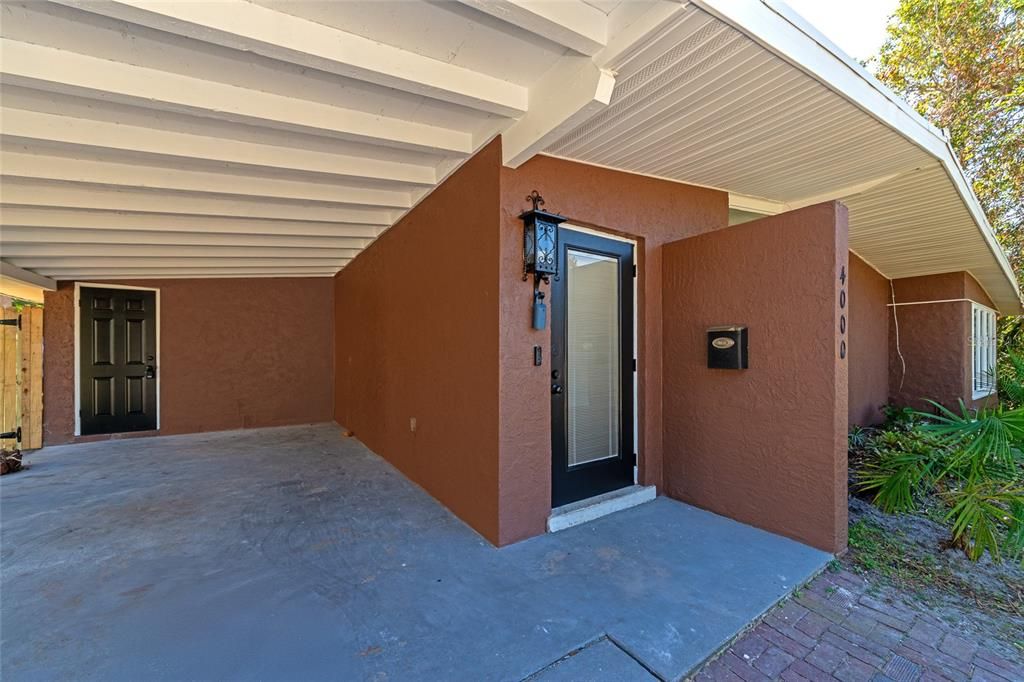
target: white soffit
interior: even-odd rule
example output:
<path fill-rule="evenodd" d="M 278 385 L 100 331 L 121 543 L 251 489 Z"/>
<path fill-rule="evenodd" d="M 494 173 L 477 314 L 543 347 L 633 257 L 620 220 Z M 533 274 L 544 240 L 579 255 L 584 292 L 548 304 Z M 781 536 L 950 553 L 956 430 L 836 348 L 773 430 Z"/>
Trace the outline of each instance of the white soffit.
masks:
<path fill-rule="evenodd" d="M 516 167 L 538 152 L 729 191 L 736 209 L 769 214 L 829 199 L 843 199 L 851 209 L 851 246 L 890 278 L 969 269 L 1004 312 L 1017 312 L 1021 301 L 1008 265 L 943 137 L 781 3 L 753 0 L 560 0 L 465 0 L 437 2 L 238 0 L 203 2 L 134 0 L 5 2 L 0 33 L 0 256 L 10 263 L 55 278 L 332 275 L 494 136 L 502 134 L 505 164 Z"/>
<path fill-rule="evenodd" d="M 53 279 L 146 277 L 331 276 L 487 142 L 504 133 L 505 162 L 517 166 L 607 104 L 614 84 L 613 63 L 648 38 L 684 6 L 667 0 L 565 0 L 554 4 L 529 0 L 470 0 L 438 2 L 223 0 L 208 2 L 133 0 L 5 1 L 0 41 L 0 253 L 6 263 Z"/>
<path fill-rule="evenodd" d="M 833 199 L 843 200 L 850 208 L 850 245 L 890 279 L 966 269 L 977 278 L 1003 313 L 1021 312 L 1020 294 L 1009 266 L 943 135 L 782 4 L 755 0 L 696 0 L 673 18 L 656 39 L 649 40 L 618 65 L 616 84 L 609 104 L 548 147 L 544 153 L 596 165 L 730 191 L 733 209 L 771 214 Z"/>

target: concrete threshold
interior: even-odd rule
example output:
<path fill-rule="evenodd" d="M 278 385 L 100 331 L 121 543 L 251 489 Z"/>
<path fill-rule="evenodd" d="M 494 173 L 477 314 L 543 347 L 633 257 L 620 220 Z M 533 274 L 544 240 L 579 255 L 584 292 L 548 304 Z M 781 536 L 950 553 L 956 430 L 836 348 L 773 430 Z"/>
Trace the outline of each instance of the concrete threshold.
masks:
<path fill-rule="evenodd" d="M 656 486 L 633 485 L 553 509 L 547 521 L 548 532 L 557 532 L 654 500 L 656 496 Z"/>

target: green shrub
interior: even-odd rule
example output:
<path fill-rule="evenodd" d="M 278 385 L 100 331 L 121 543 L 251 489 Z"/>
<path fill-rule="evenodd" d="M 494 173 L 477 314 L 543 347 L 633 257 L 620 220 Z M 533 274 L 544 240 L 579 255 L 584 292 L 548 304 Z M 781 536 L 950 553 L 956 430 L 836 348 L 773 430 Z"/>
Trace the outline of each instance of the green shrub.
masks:
<path fill-rule="evenodd" d="M 1012 408 L 1024 407 L 1024 357 L 1017 352 L 1007 351 L 1000 355 L 997 365 L 997 383 L 1000 403 Z"/>
<path fill-rule="evenodd" d="M 872 444 L 866 448 L 873 456 L 862 465 L 859 474 L 859 488 L 864 491 L 874 491 L 874 503 L 888 513 L 907 512 L 916 508 L 915 498 L 932 486 L 947 454 L 944 447 L 937 438 L 917 429 L 902 431 L 887 429 L 879 433 Z"/>
<path fill-rule="evenodd" d="M 977 560 L 987 551 L 997 562 L 1005 556 L 1024 558 L 1024 482 L 1021 447 L 1024 442 L 1024 408 L 1005 409 L 1001 406 L 970 411 L 961 401 L 958 413 L 930 400 L 935 413 L 887 409 L 887 428 L 881 431 L 862 449 L 870 454 L 857 471 L 859 489 L 873 494 L 874 504 L 889 513 L 914 511 L 925 496 L 934 494 L 949 507 L 943 519 L 950 524 L 953 543 L 962 548 L 971 559 Z"/>
<path fill-rule="evenodd" d="M 865 448 L 871 441 L 874 433 L 874 429 L 858 426 L 853 426 L 848 433 L 848 450 L 859 450 Z"/>
<path fill-rule="evenodd" d="M 914 427 L 918 421 L 918 413 L 912 407 L 899 407 L 891 405 L 886 405 L 882 407 L 882 411 L 885 417 L 885 427 L 890 430 L 906 430 Z"/>

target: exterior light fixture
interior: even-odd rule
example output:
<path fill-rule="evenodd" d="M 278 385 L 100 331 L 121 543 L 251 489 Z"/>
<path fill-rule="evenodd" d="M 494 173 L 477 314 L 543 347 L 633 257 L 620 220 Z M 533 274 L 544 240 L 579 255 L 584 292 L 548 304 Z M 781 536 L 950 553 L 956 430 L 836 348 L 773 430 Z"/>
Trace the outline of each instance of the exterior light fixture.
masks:
<path fill-rule="evenodd" d="M 545 203 L 542 196 L 535 190 L 525 198 L 533 203 L 533 209 L 523 212 L 519 217 L 524 221 L 524 262 L 523 281 L 527 279 L 529 274 L 534 274 L 535 280 L 549 283 L 549 277 L 558 275 L 558 227 L 566 218 L 540 209 Z"/>
<path fill-rule="evenodd" d="M 545 295 L 540 289 L 540 281 L 550 284 L 550 277 L 558 278 L 558 236 L 559 226 L 566 218 L 540 209 L 545 203 L 544 198 L 534 189 L 526 199 L 534 204 L 532 209 L 524 212 L 518 217 L 524 221 L 524 248 L 523 281 L 527 280 L 530 274 L 534 274 L 533 329 L 543 330 L 546 326 L 546 306 L 543 302 Z"/>

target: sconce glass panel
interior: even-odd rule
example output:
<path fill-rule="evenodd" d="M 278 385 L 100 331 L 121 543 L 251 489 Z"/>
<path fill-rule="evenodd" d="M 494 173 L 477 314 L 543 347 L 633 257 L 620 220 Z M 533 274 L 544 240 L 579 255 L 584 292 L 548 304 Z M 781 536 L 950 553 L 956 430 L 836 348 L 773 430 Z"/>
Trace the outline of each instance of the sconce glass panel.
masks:
<path fill-rule="evenodd" d="M 525 272 L 540 275 L 557 275 L 558 269 L 558 225 L 565 220 L 558 216 L 549 215 L 539 211 L 535 211 L 524 214 L 524 260 Z"/>

